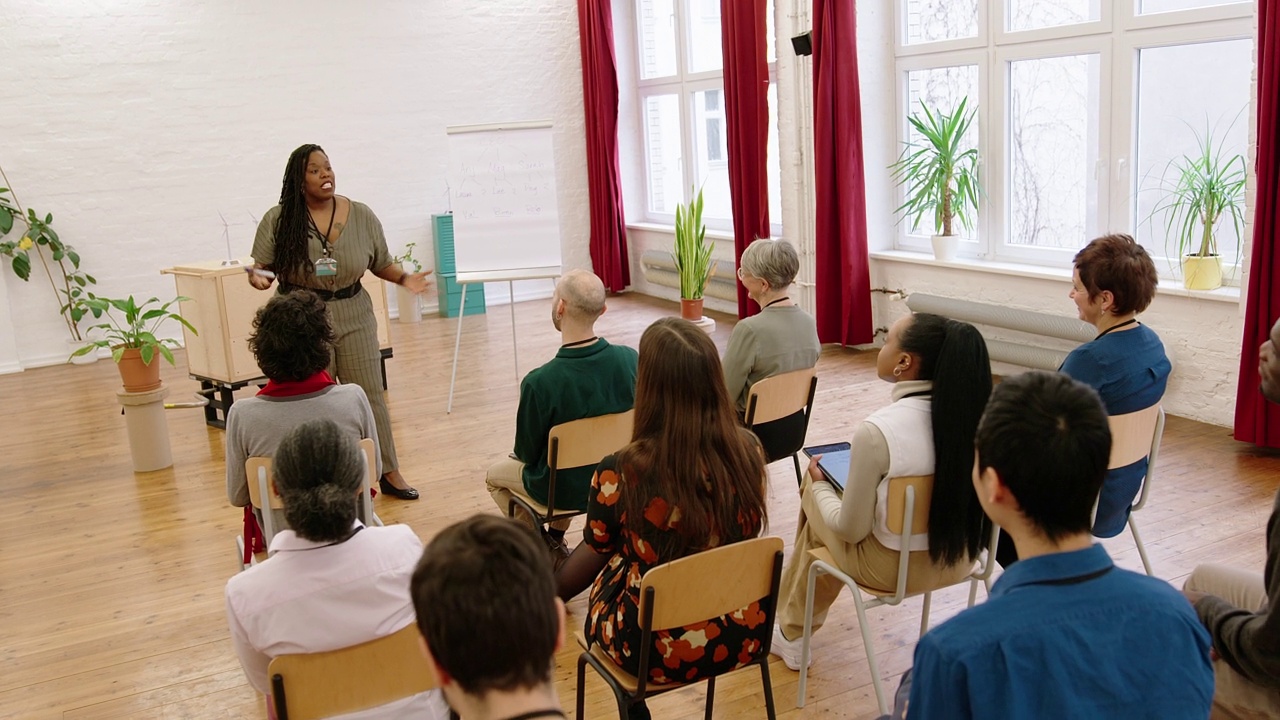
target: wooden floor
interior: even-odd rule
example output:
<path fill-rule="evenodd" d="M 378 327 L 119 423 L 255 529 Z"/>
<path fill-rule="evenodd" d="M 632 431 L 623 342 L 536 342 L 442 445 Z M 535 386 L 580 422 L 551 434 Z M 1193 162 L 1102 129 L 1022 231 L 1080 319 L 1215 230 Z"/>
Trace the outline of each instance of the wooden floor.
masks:
<path fill-rule="evenodd" d="M 233 543 L 242 515 L 225 503 L 222 432 L 205 426 L 201 410 L 174 409 L 167 412 L 175 467 L 151 473 L 132 473 L 123 421 L 114 394 L 119 379 L 109 360 L 86 367 L 60 366 L 0 377 L 0 405 L 6 412 L 6 450 L 0 475 L 0 712 L 2 718 L 264 718 L 264 704 L 247 685 L 229 641 L 223 605 L 223 584 L 237 568 Z M 375 509 L 385 521 L 407 523 L 426 541 L 447 524 L 478 512 L 496 512 L 483 486 L 484 469 L 510 452 L 517 398 L 507 306 L 467 320 L 453 414 L 445 414 L 455 323 L 431 317 L 416 325 L 391 324 L 395 356 L 388 364 L 389 402 L 403 471 L 424 499 L 409 503 L 378 498 Z M 1170 417 L 1151 504 L 1139 517 L 1157 574 L 1178 584 L 1197 563 L 1210 560 L 1260 569 L 1264 556 L 1263 528 L 1280 473 L 1280 458 L 1235 442 L 1224 429 Z M 873 717 L 875 704 L 851 601 L 843 597 L 814 641 L 815 657 L 805 710 L 794 709 L 797 676 L 775 660 L 770 667 L 780 717 Z M 888 401 L 890 387 L 874 377 L 874 354 L 831 347 L 823 352 L 810 442 L 848 440 L 853 423 Z M 909 601 L 900 607 L 871 610 L 880 665 L 890 689 L 910 663 L 921 603 Z M 672 311 L 673 304 L 633 295 L 613 299 L 597 330 L 612 341 L 635 345 L 647 323 Z M 521 374 L 552 357 L 559 343 L 548 319 L 548 301 L 517 304 Z M 758 675 L 747 671 L 719 683 L 715 716 L 722 718 L 764 718 Z M 783 461 L 772 466 L 769 532 L 792 542 L 798 504 L 791 464 Z M 695 687 L 668 694 L 650 703 L 655 718 L 700 718 L 704 690 Z M 556 680 L 563 704 L 571 709 L 575 691 L 573 647 L 560 652 Z M 588 674 L 588 718 L 616 716 L 606 686 Z M 964 604 L 964 590 L 952 589 L 934 598 L 935 623 L 955 613 Z M 1128 533 L 1106 544 L 1123 567 L 1141 568 Z M 179 401 L 196 388 L 181 369 L 165 368 L 165 380 Z M 715 340 L 723 350 L 733 321 L 720 316 Z M 581 626 L 585 604 L 581 598 L 570 604 L 571 624 Z"/>

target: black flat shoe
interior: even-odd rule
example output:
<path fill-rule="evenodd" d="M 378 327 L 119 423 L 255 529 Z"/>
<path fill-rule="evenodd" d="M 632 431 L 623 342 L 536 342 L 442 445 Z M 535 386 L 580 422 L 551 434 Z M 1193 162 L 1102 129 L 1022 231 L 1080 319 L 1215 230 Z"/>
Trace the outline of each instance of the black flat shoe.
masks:
<path fill-rule="evenodd" d="M 420 496 L 418 491 L 412 487 L 405 489 L 401 489 L 393 485 L 384 478 L 379 478 L 379 488 L 384 495 L 404 500 L 417 500 Z"/>

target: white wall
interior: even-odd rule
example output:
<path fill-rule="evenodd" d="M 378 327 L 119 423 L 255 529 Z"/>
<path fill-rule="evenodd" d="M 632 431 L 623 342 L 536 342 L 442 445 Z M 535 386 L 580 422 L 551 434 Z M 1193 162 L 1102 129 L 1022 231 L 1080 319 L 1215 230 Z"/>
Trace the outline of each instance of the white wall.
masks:
<path fill-rule="evenodd" d="M 293 148 L 308 141 L 323 145 L 334 163 L 339 192 L 371 205 L 383 222 L 393 253 L 413 239 L 431 266 L 429 215 L 445 210 L 446 125 L 548 118 L 555 124 L 558 201 L 565 266 L 589 268 L 587 187 L 576 4 L 534 0 L 346 3 L 335 0 L 300 0 L 196 2 L 192 0 L 0 0 L 6 80 L 0 86 L 0 161 L 23 202 L 55 215 L 54 228 L 80 252 L 102 295 L 173 296 L 173 280 L 158 273 L 163 266 L 226 256 L 219 211 L 231 224 L 232 254 L 246 257 L 252 245 L 253 220 L 277 201 L 285 161 Z M 0 367 L 62 361 L 66 332 L 47 281 L 20 282 L 5 268 L 0 309 L 12 318 L 13 337 L 0 338 Z M 549 283 L 533 283 L 525 291 L 548 296 Z"/>

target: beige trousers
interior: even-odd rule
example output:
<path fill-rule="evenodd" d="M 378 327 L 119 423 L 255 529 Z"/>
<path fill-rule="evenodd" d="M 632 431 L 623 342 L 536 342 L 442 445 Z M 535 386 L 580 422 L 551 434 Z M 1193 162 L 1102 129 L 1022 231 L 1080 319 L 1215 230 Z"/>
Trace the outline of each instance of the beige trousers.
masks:
<path fill-rule="evenodd" d="M 511 498 L 513 492 L 517 493 L 522 496 L 527 497 L 522 478 L 523 463 L 515 458 L 507 457 L 490 467 L 486 475 L 486 486 L 491 496 L 504 516 L 509 512 Z M 563 532 L 569 528 L 571 519 L 553 521 L 550 526 Z"/>
<path fill-rule="evenodd" d="M 1264 688 L 1253 683 L 1234 670 L 1228 663 L 1220 659 L 1213 662 L 1215 673 L 1215 695 L 1211 717 L 1215 720 L 1248 720 L 1280 717 L 1280 691 Z M 1215 595 L 1238 607 L 1252 611 L 1259 611 L 1267 601 L 1263 575 L 1245 570 L 1219 565 L 1205 564 L 1197 567 L 1185 583 L 1185 589 Z"/>
<path fill-rule="evenodd" d="M 812 494 L 806 486 L 802 499 L 797 534 L 790 560 L 782 574 L 778 620 L 785 637 L 792 640 L 802 637 L 808 575 L 813 559 L 807 552 L 812 549 L 828 548 L 837 566 L 863 586 L 891 595 L 897 586 L 900 553 L 885 546 L 871 534 L 855 545 L 839 538 L 822 521 Z M 971 564 L 965 563 L 950 567 L 937 567 L 930 559 L 926 550 L 909 554 L 907 591 L 912 593 L 956 583 L 972 572 Z M 825 621 L 828 609 L 846 586 L 830 574 L 819 574 L 815 582 L 813 630 L 817 630 Z"/>

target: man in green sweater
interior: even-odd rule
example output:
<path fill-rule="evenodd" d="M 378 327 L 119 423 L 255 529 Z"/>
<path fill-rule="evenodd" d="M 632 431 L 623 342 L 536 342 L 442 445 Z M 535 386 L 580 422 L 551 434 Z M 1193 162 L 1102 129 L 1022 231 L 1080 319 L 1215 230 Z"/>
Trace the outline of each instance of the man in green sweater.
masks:
<path fill-rule="evenodd" d="M 1187 581 L 1183 589 L 1212 638 L 1216 685 L 1212 718 L 1280 718 L 1280 613 L 1275 606 L 1280 597 L 1280 493 L 1277 494 L 1273 510 L 1267 525 L 1267 554 L 1265 575 L 1229 567 L 1211 564 L 1197 566 Z M 1270 331 L 1270 339 L 1260 347 L 1259 366 L 1262 393 L 1271 402 L 1280 403 L 1280 325 L 1279 319 Z"/>
<path fill-rule="evenodd" d="M 529 373 L 521 382 L 514 451 L 510 456 L 490 468 L 486 477 L 487 488 L 503 514 L 507 514 L 512 490 L 520 491 L 538 502 L 548 504 L 548 433 L 553 426 L 579 419 L 627 411 L 634 405 L 638 352 L 628 346 L 612 345 L 595 334 L 594 324 L 606 309 L 606 293 L 601 279 L 586 270 L 572 270 L 560 278 L 552 298 L 552 322 L 561 335 L 562 345 L 554 359 Z M 594 465 L 558 471 L 555 509 L 585 511 Z M 570 553 L 563 540 L 569 520 L 553 522 L 544 537 L 557 565 Z"/>

